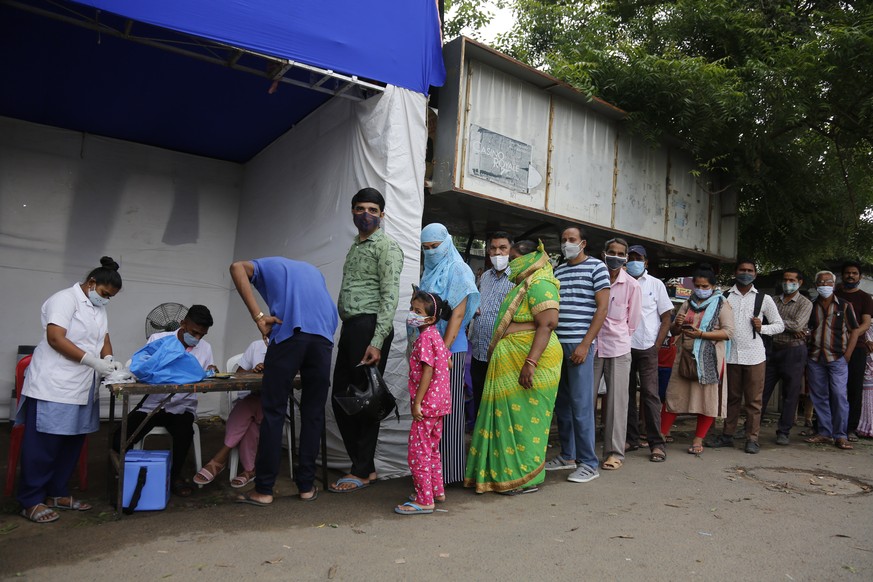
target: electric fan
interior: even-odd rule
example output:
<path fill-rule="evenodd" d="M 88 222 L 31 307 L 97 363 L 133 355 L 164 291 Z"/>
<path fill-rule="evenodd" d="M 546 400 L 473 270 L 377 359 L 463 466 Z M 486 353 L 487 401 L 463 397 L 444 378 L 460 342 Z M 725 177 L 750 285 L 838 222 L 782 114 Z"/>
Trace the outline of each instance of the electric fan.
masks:
<path fill-rule="evenodd" d="M 161 332 L 175 331 L 179 329 L 181 320 L 185 317 L 188 311 L 187 307 L 181 304 L 169 302 L 161 304 L 156 307 L 147 315 L 145 325 L 145 332 L 147 340 L 153 334 Z"/>

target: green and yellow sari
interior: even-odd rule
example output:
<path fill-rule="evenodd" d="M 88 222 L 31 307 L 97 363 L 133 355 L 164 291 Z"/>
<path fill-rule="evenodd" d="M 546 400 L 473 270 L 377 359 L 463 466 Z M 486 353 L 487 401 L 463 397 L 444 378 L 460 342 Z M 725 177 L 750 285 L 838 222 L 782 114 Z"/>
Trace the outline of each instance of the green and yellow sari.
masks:
<path fill-rule="evenodd" d="M 513 280 L 517 285 L 507 296 L 499 311 L 490 348 L 489 364 L 481 403 L 477 417 L 466 468 L 465 487 L 475 487 L 477 493 L 508 491 L 541 483 L 545 478 L 544 467 L 553 409 L 558 388 L 563 354 L 556 335 L 552 333 L 547 346 L 540 358 L 533 379 L 533 387 L 527 390 L 519 384 L 518 379 L 534 339 L 535 331 L 523 331 L 504 335 L 512 322 L 534 322 L 534 316 L 545 310 L 559 308 L 559 283 L 555 277 L 541 242 L 537 251 L 517 258 L 510 263 Z"/>

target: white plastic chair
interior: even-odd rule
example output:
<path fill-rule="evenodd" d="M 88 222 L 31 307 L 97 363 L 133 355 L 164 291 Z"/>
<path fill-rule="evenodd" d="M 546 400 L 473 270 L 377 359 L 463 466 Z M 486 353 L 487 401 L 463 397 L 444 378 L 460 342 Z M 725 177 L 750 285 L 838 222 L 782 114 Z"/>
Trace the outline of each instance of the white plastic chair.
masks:
<path fill-rule="evenodd" d="M 200 431 L 197 422 L 195 421 L 192 426 L 193 432 L 193 443 L 195 455 L 195 460 L 198 470 L 202 467 L 201 445 L 200 438 Z M 170 435 L 170 433 L 163 427 L 155 427 L 133 445 L 133 449 L 138 450 L 142 450 L 144 446 L 146 439 L 151 436 Z"/>
<path fill-rule="evenodd" d="M 239 456 L 238 447 L 234 447 L 231 451 L 229 459 L 229 480 L 232 482 L 237 475 L 239 464 Z M 292 438 L 291 432 L 292 428 L 290 423 L 286 420 L 285 425 L 286 435 L 289 445 L 288 449 L 289 453 L 289 467 L 290 465 L 293 478 L 293 451 L 291 446 Z M 239 354 L 230 358 L 227 363 L 227 371 L 231 373 L 235 372 L 238 368 L 238 364 L 243 354 Z M 227 397 L 228 413 L 232 408 L 232 393 L 229 392 Z"/>

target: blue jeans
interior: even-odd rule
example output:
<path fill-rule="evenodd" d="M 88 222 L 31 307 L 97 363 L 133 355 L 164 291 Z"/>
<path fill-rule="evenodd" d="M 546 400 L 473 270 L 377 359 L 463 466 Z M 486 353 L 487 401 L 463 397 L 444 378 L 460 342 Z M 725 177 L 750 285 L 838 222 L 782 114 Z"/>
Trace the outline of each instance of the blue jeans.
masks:
<path fill-rule="evenodd" d="M 815 409 L 818 421 L 818 433 L 827 437 L 838 438 L 846 438 L 849 410 L 847 395 L 848 365 L 845 358 L 841 357 L 831 363 L 822 363 L 809 360 L 807 364 L 807 376 L 809 392 Z"/>
<path fill-rule="evenodd" d="M 596 469 L 599 463 L 595 450 L 595 395 L 593 370 L 595 357 L 595 345 L 591 347 L 584 363 L 578 366 L 571 362 L 570 357 L 578 344 L 562 344 L 564 359 L 562 365 L 561 376 L 555 404 L 555 408 L 562 458 L 575 461 Z"/>

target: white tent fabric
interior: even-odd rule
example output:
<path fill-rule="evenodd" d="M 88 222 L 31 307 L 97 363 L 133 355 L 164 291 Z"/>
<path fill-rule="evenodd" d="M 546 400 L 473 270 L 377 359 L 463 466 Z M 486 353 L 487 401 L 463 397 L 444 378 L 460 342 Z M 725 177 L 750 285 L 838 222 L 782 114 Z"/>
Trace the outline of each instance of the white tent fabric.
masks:
<path fill-rule="evenodd" d="M 400 245 L 406 257 L 400 285 L 401 295 L 395 322 L 395 338 L 384 375 L 404 414 L 400 424 L 391 416 L 383 422 L 377 454 L 377 471 L 383 478 L 407 474 L 406 443 L 409 428 L 405 318 L 411 294 L 411 285 L 419 281 L 419 238 L 423 200 L 424 163 L 426 143 L 426 98 L 421 94 L 389 86 L 384 93 L 363 102 L 333 99 L 253 159 L 246 167 L 236 240 L 235 259 L 249 259 L 265 256 L 281 255 L 315 264 L 324 274 L 331 294 L 336 297 L 340 289 L 344 259 L 356 232 L 351 219 L 351 198 L 362 186 L 380 189 L 386 200 L 384 228 Z M 242 351 L 257 332 L 239 298 L 232 298 L 228 315 L 229 334 L 225 341 L 231 353 Z M 347 458 L 328 402 L 329 465 L 348 469 Z"/>
<path fill-rule="evenodd" d="M 13 405 L 14 369 L 18 345 L 36 345 L 43 336 L 39 315 L 42 303 L 53 293 L 83 279 L 105 254 L 119 261 L 125 286 L 108 306 L 109 332 L 116 357 L 123 362 L 145 343 L 145 317 L 153 307 L 165 302 L 208 305 L 216 321 L 208 336 L 217 361 L 222 363 L 230 281 L 227 268 L 233 250 L 244 167 L 236 164 L 0 117 L 0 290 L 7 299 L 0 308 L 0 415 L 8 419 Z M 206 397 L 201 400 L 201 413 L 211 414 L 219 400 Z M 105 418 L 109 393 L 102 391 Z"/>
<path fill-rule="evenodd" d="M 336 98 L 325 104 L 244 166 L 96 136 L 0 117 L 0 290 L 8 300 L 0 307 L 0 416 L 9 419 L 17 346 L 37 343 L 43 334 L 39 321 L 39 308 L 48 296 L 82 278 L 106 254 L 121 262 L 124 290 L 108 305 L 111 338 L 117 358 L 124 361 L 145 342 L 144 316 L 160 302 L 203 303 L 211 309 L 216 322 L 207 337 L 220 368 L 228 357 L 241 352 L 258 335 L 231 284 L 227 268 L 231 261 L 279 254 L 311 263 L 322 269 L 333 297 L 339 293 L 344 258 L 355 233 L 350 213 L 351 196 L 364 185 L 380 189 L 387 199 L 385 230 L 401 244 L 406 258 L 401 281 L 401 296 L 386 378 L 406 417 L 400 422 L 385 420 L 377 454 L 379 474 L 387 477 L 406 474 L 406 441 L 409 423 L 406 387 L 405 320 L 412 284 L 419 280 L 419 236 L 423 199 L 426 96 L 389 86 L 385 92 L 361 103 Z M 330 464 L 346 468 L 345 452 L 328 407 Z M 211 394 L 201 396 L 198 411 L 201 416 L 217 415 L 222 397 Z"/>

